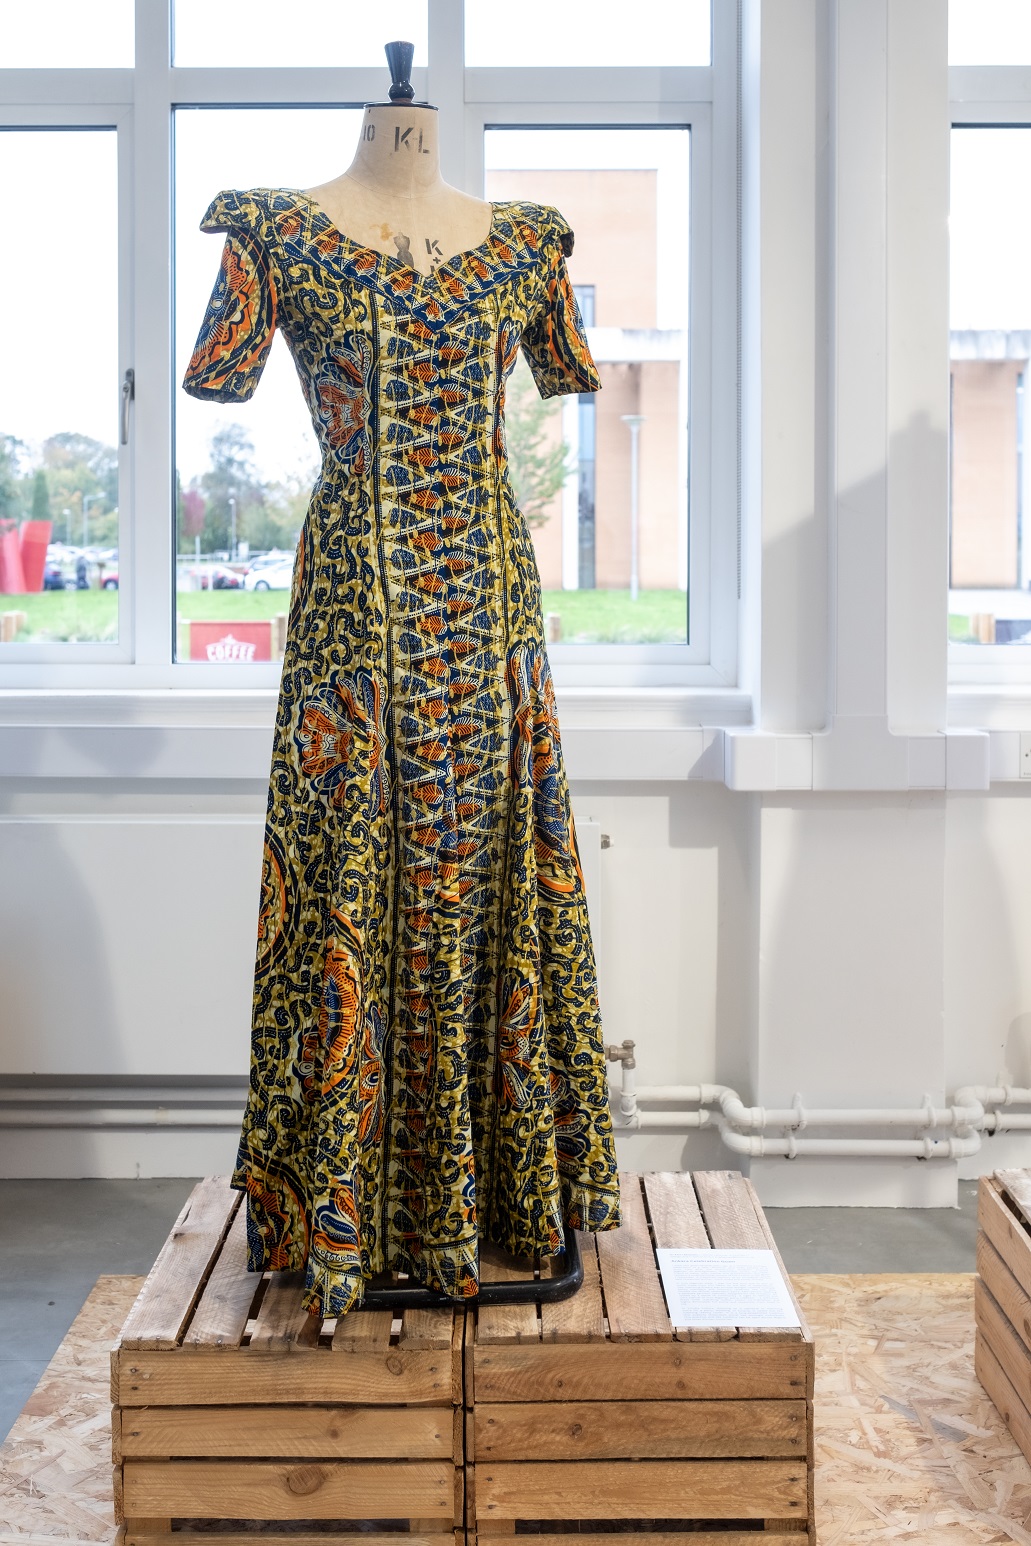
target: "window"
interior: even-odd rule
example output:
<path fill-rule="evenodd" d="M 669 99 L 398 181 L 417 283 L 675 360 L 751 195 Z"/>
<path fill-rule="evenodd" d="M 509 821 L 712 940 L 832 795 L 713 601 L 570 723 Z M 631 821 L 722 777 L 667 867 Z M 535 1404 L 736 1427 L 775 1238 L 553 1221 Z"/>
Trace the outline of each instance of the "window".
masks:
<path fill-rule="evenodd" d="M 1025 8 L 998 0 L 973 7 L 964 0 L 950 0 L 950 36 L 952 115 L 950 238 L 950 431 L 949 604 L 950 676 L 955 682 L 1023 679 L 1031 675 L 1031 459 L 1028 366 L 1031 361 L 1031 288 L 1025 255 L 1031 238 L 1031 214 L 1020 192 L 1031 176 L 1031 99 L 1020 101 L 1024 86 L 1013 66 L 1031 58 L 1031 33 Z"/>
<path fill-rule="evenodd" d="M 563 0 L 561 24 L 555 25 L 556 9 L 553 0 L 520 0 L 518 28 L 512 26 L 512 15 L 503 7 L 485 4 L 480 0 L 465 0 L 466 58 L 470 66 L 541 68 L 679 65 L 708 65 L 711 61 L 711 25 L 709 0 L 682 0 L 675 5 L 666 0 L 645 0 L 634 7 L 632 26 L 623 0 Z"/>
<path fill-rule="evenodd" d="M 281 657 L 294 550 L 319 462 L 318 445 L 285 341 L 277 332 L 258 392 L 245 404 L 220 405 L 175 393 L 176 509 L 176 660 L 247 664 Z M 178 109 L 175 116 L 175 384 L 182 380 L 219 264 L 224 236 L 201 233 L 198 226 L 207 204 L 219 189 L 259 186 L 312 186 L 336 174 L 340 147 L 354 142 L 361 122 L 360 109 L 270 108 Z"/>
<path fill-rule="evenodd" d="M 134 52 L 134 0 L 91 0 L 88 5 L 79 0 L 47 0 L 46 4 L 26 6 L 7 0 L 0 8 L 3 42 L 2 67 L 43 69 L 132 67 Z"/>
<path fill-rule="evenodd" d="M 197 229 L 207 204 L 223 187 L 313 186 L 346 168 L 362 103 L 384 97 L 388 79 L 381 48 L 389 35 L 413 40 L 416 99 L 430 96 L 441 111 L 443 172 L 449 181 L 491 198 L 525 197 L 559 205 L 578 232 L 570 269 L 605 385 L 602 393 L 542 406 L 546 469 L 527 494 L 547 598 L 549 647 L 559 685 L 726 684 L 736 681 L 736 8 L 650 0 L 628 35 L 623 11 L 572 4 L 561 28 L 541 5 L 521 12 L 518 34 L 488 6 L 413 0 L 393 7 L 386 32 L 377 12 L 328 20 L 315 34 L 263 0 L 247 8 L 247 27 L 228 0 L 157 0 L 146 8 L 111 0 L 86 8 L 54 1 L 6 25 L 0 148 L 8 188 L 61 187 L 60 215 L 78 234 L 77 262 L 43 248 L 50 292 L 63 285 L 63 307 L 32 309 L 36 336 L 19 344 L 28 373 L 0 388 L 3 520 L 0 615 L 0 677 L 7 686 L 275 687 L 294 544 L 317 468 L 316 443 L 285 345 L 278 340 L 253 401 L 233 406 L 194 401 L 179 386 L 219 263 L 221 241 Z M 45 566 L 65 591 L 19 591 L 49 508 Z M 70 364 L 58 381 L 31 378 L 32 364 L 63 352 Z M 631 199 L 638 224 L 632 231 L 611 200 Z M 607 245 L 600 225 L 607 206 L 615 217 Z"/>
<path fill-rule="evenodd" d="M 535 540 L 550 641 L 575 643 L 688 642 L 688 603 L 689 266 L 690 133 L 689 129 L 488 130 L 485 149 L 487 195 L 499 199 L 524 196 L 558 207 L 575 230 L 570 268 L 603 390 L 541 405 L 525 366 L 518 367 L 509 392 L 508 441 L 515 463 L 516 485 Z M 567 475 L 548 484 L 529 477 L 520 451 L 524 437 L 538 440 L 541 422 L 567 454 Z"/>
<path fill-rule="evenodd" d="M 54 661 L 84 650 L 95 659 L 110 659 L 119 638 L 120 535 L 124 480 L 117 391 L 119 359 L 118 135 L 115 128 L 54 127 L 0 129 L 0 178 L 8 211 L 20 212 L 8 224 L 9 239 L 0 245 L 0 284 L 12 303 L 5 308 L 4 345 L 10 367 L 0 375 L 0 645 L 35 646 Z M 47 227 L 38 207 L 53 187 L 62 188 L 59 227 L 52 240 L 39 239 Z M 69 239 L 76 244 L 78 259 L 69 263 Z"/>
<path fill-rule="evenodd" d="M 280 0 L 247 0 L 245 13 L 234 0 L 175 0 L 173 61 L 176 66 L 271 67 L 329 65 L 350 68 L 383 66 L 383 43 L 391 38 L 403 38 L 415 43 L 414 67 L 426 66 L 427 0 L 392 0 L 387 17 L 377 5 L 364 8 L 351 4 L 319 8 L 317 23 L 294 12 L 293 25 Z"/>

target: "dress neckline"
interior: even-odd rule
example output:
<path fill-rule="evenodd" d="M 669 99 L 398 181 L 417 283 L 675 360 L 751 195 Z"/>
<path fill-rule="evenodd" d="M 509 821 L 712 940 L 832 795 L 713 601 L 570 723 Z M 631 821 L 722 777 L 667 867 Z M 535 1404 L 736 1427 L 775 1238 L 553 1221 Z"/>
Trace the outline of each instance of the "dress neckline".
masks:
<path fill-rule="evenodd" d="M 323 228 L 329 231 L 353 253 L 366 255 L 390 266 L 391 270 L 399 270 L 411 275 L 422 284 L 432 282 L 440 270 L 463 264 L 481 255 L 485 256 L 493 244 L 499 215 L 499 205 L 490 200 L 491 217 L 488 233 L 484 240 L 475 246 L 465 249 L 446 258 L 426 275 L 398 257 L 357 241 L 350 237 L 337 226 L 320 203 L 301 188 L 288 190 L 303 199 L 313 215 L 321 221 Z"/>

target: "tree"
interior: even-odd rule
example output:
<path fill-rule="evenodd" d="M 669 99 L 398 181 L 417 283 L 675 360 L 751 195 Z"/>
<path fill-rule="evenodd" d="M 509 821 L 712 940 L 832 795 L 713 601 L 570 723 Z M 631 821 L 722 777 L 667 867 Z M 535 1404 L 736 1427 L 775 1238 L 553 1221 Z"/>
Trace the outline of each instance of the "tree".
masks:
<path fill-rule="evenodd" d="M 253 541 L 253 529 L 258 525 L 266 504 L 266 489 L 259 479 L 253 463 L 254 448 L 248 434 L 240 425 L 229 423 L 216 432 L 211 441 L 211 464 L 197 482 L 206 504 L 201 540 L 205 552 L 229 551 L 232 527 L 231 498 L 236 500 L 236 538 Z M 180 522 L 180 551 L 188 551 L 192 546 Z"/>
<path fill-rule="evenodd" d="M 0 434 L 0 519 L 19 520 L 23 511 L 22 477 L 19 465 L 25 455 L 25 445 L 12 435 Z"/>
<path fill-rule="evenodd" d="M 521 356 L 507 381 L 504 420 L 510 474 L 520 510 L 529 525 L 541 525 L 548 519 L 550 503 L 560 491 L 570 471 L 569 449 L 558 431 L 559 406 L 553 400 L 540 397 L 528 367 Z"/>
<path fill-rule="evenodd" d="M 118 542 L 118 453 L 115 447 L 74 431 L 65 431 L 49 437 L 42 444 L 42 463 L 52 510 L 68 510 L 71 514 L 65 518 L 63 534 L 66 540 L 78 539 L 84 507 L 88 510 L 87 526 L 90 543 L 104 546 Z"/>
<path fill-rule="evenodd" d="M 31 509 L 31 516 L 32 520 L 47 521 L 51 520 L 51 513 L 49 493 L 46 471 L 41 467 L 36 469 L 34 476 Z"/>

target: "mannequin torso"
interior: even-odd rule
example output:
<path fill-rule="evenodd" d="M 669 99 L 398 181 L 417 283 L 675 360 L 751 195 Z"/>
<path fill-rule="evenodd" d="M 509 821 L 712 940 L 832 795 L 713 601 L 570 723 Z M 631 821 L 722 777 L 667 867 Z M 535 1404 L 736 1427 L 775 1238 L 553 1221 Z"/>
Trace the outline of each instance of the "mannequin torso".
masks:
<path fill-rule="evenodd" d="M 442 179 L 439 163 L 438 116 L 434 108 L 408 105 L 377 105 L 366 106 L 358 148 L 349 169 L 335 179 L 302 192 L 320 208 L 338 230 L 353 241 L 396 258 L 425 276 L 447 259 L 480 246 L 490 234 L 494 209 L 489 202 L 469 196 Z"/>

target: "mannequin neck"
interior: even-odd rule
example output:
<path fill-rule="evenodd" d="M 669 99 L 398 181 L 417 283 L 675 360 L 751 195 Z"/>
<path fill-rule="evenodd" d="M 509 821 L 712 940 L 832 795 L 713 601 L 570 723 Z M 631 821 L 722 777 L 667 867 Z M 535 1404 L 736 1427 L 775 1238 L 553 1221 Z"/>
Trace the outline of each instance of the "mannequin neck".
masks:
<path fill-rule="evenodd" d="M 376 104 L 366 106 L 356 153 L 345 175 L 376 192 L 388 193 L 395 198 L 423 199 L 445 185 L 441 175 L 439 157 L 438 112 L 432 107 Z"/>

